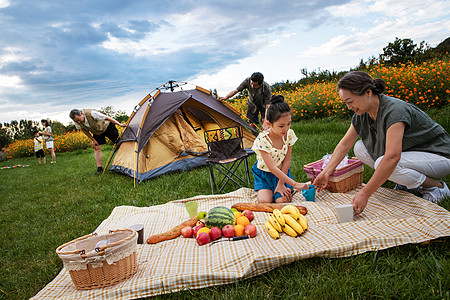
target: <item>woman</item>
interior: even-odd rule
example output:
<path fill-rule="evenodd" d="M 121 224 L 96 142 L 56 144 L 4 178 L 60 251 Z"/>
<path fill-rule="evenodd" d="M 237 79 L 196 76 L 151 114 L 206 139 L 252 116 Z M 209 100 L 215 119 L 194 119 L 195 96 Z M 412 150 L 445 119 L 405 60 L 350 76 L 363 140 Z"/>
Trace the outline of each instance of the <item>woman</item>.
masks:
<path fill-rule="evenodd" d="M 45 144 L 51 155 L 52 160 L 51 163 L 56 163 L 55 156 L 54 148 L 54 144 L 53 142 L 54 140 L 52 134 L 52 130 L 47 120 L 42 118 L 41 123 L 44 127 L 44 131 L 40 132 L 41 136 L 42 134 L 45 141 Z"/>
<path fill-rule="evenodd" d="M 397 183 L 396 189 L 416 189 L 423 194 L 424 199 L 437 203 L 444 197 L 450 196 L 450 192 L 445 182 L 436 179 L 450 174 L 450 138 L 445 129 L 435 122 L 425 113 L 412 104 L 382 94 L 385 88 L 384 80 L 378 79 L 373 79 L 365 72 L 356 71 L 348 73 L 339 81 L 337 86 L 341 100 L 354 112 L 351 125 L 347 132 L 335 148 L 330 161 L 314 181 L 318 191 L 322 190 L 327 186 L 329 177 L 354 144 L 355 156 L 375 171 L 371 179 L 354 197 L 352 201 L 355 214 L 360 214 L 366 206 L 369 198 L 387 179 Z M 362 139 L 356 142 L 359 136 Z"/>

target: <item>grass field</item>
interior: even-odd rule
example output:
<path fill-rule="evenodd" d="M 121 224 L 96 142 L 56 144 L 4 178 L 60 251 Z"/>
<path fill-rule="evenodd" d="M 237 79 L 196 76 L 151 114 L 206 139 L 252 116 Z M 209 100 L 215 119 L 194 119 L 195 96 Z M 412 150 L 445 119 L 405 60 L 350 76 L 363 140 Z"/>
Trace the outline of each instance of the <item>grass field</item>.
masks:
<path fill-rule="evenodd" d="M 166 175 L 142 183 L 134 189 L 132 178 L 110 172 L 102 176 L 95 176 L 95 163 L 92 149 L 57 154 L 57 164 L 38 165 L 35 158 L 12 159 L 1 163 L 1 167 L 27 163 L 30 167 L 0 170 L 0 225 L 0 299 L 28 299 L 34 295 L 56 276 L 63 266 L 55 251 L 58 246 L 77 237 L 90 233 L 109 215 L 116 205 L 148 206 L 165 203 L 169 201 L 211 193 L 207 168 L 200 168 L 185 172 Z M 340 259 L 316 258 L 299 261 L 279 268 L 262 275 L 228 285 L 188 291 L 155 297 L 157 299 L 275 299 L 279 298 L 296 299 L 304 298 L 313 299 L 450 299 L 450 244 L 447 238 L 425 245 L 408 245 Z M 330 153 L 348 128 L 349 121 L 317 120 L 292 124 L 299 139 L 293 149 L 291 169 L 295 178 L 300 181 L 307 181 L 302 165 L 320 159 L 326 152 Z M 430 112 L 430 114 L 449 131 L 449 110 Z M 372 171 L 366 168 L 363 175 L 365 183 L 369 180 Z M 105 147 L 103 153 L 105 162 L 112 148 Z M 440 204 L 450 210 L 450 200 L 446 199 Z M 225 192 L 230 192 L 236 188 L 230 184 Z M 256 157 L 252 155 L 249 163 L 253 164 Z M 392 183 L 386 182 L 386 187 L 393 187 Z M 449 183 L 449 175 L 444 180 Z"/>

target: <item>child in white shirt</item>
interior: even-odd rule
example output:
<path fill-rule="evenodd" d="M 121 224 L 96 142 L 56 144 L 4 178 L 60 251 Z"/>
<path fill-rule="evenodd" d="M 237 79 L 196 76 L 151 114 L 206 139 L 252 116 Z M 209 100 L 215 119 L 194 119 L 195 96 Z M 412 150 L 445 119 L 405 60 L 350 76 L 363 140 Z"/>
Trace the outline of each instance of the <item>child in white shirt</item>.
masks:
<path fill-rule="evenodd" d="M 35 138 L 33 139 L 34 145 L 34 149 L 36 158 L 38 159 L 38 163 L 41 164 L 41 157 L 43 158 L 43 162 L 45 165 L 46 161 L 45 154 L 43 150 L 43 138 L 40 136 L 38 131 L 34 131 L 34 134 Z"/>
<path fill-rule="evenodd" d="M 252 149 L 257 155 L 257 161 L 252 168 L 252 172 L 254 176 L 255 191 L 257 191 L 257 198 L 259 203 L 269 203 L 276 202 L 278 203 L 291 202 L 293 188 L 298 189 L 309 189 L 309 184 L 296 182 L 290 172 L 290 164 L 292 147 L 297 140 L 295 133 L 291 128 L 291 110 L 288 104 L 284 102 L 284 97 L 281 95 L 275 95 L 271 97 L 271 104 L 267 111 L 266 121 L 269 129 L 260 133 L 255 140 Z"/>

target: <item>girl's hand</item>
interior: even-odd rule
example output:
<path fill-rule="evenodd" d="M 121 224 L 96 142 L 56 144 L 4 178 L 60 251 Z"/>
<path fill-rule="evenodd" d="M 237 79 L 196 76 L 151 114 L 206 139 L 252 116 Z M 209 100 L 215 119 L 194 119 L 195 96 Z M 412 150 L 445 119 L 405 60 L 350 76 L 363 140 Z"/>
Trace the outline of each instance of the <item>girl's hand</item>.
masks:
<path fill-rule="evenodd" d="M 369 197 L 369 196 L 364 195 L 361 191 L 357 193 L 352 200 L 352 202 L 354 213 L 355 215 L 359 215 L 364 209 L 367 205 Z"/>
<path fill-rule="evenodd" d="M 329 176 L 323 172 L 322 172 L 314 179 L 315 180 L 311 183 L 316 186 L 317 192 L 319 192 L 326 188 L 328 184 L 328 182 Z"/>
<path fill-rule="evenodd" d="M 277 192 L 281 194 L 281 200 L 280 198 L 276 199 L 279 200 L 276 202 L 283 202 L 281 203 L 287 202 L 291 202 L 292 200 L 292 194 L 291 189 L 287 188 L 284 183 L 282 184 L 278 184 L 274 192 L 274 193 L 278 193 Z"/>
<path fill-rule="evenodd" d="M 299 183 L 297 182 L 293 185 L 294 189 L 300 190 L 305 189 L 309 189 L 309 185 L 305 183 Z"/>

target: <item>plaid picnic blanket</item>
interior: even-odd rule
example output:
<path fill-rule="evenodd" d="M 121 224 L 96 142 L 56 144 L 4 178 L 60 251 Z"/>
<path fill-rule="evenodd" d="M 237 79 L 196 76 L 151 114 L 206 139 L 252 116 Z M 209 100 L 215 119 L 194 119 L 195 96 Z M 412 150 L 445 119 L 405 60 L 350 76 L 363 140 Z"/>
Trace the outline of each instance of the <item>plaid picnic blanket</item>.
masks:
<path fill-rule="evenodd" d="M 308 230 L 299 237 L 293 238 L 284 234 L 277 240 L 272 239 L 264 229 L 264 224 L 268 217 L 268 213 L 256 212 L 252 223 L 257 226 L 258 234 L 255 238 L 231 242 L 227 241 L 199 246 L 193 238 L 187 239 L 182 237 L 151 245 L 138 245 L 138 271 L 133 277 L 114 286 L 90 290 L 76 290 L 67 271 L 63 268 L 59 275 L 31 299 L 103 299 L 107 298 L 122 299 L 132 299 L 174 292 L 186 289 L 197 289 L 217 285 L 227 284 L 264 273 L 281 266 L 299 260 L 317 256 L 326 257 L 344 257 L 411 243 L 418 243 L 450 235 L 450 212 L 441 207 L 406 192 L 380 188 L 371 198 L 368 205 L 362 214 L 349 223 L 338 223 L 333 207 L 342 204 L 349 204 L 357 190 L 346 193 L 331 193 L 323 190 L 316 197 L 316 202 L 306 202 L 299 192 L 294 197 L 294 203 L 307 207 Z M 145 237 L 166 231 L 189 218 L 184 206 L 185 201 L 197 200 L 200 211 L 207 211 L 216 206 L 230 206 L 235 202 L 256 202 L 256 193 L 250 189 L 243 188 L 231 193 L 221 195 L 199 196 L 188 199 L 173 201 L 163 205 L 148 207 L 119 206 L 114 209 L 109 217 L 100 224 L 96 232 L 100 234 L 106 233 L 111 229 L 126 228 L 135 224 L 144 224 Z"/>

